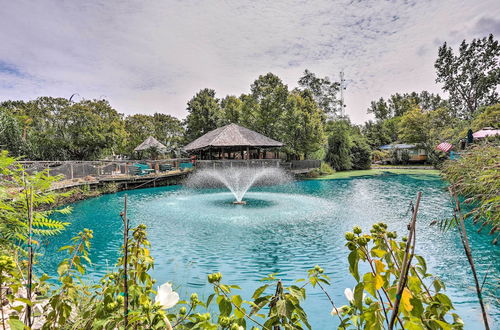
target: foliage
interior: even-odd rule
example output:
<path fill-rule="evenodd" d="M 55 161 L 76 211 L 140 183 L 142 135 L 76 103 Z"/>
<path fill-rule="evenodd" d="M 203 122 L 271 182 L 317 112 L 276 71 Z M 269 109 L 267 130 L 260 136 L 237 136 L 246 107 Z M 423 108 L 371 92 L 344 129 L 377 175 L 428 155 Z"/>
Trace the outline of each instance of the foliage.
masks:
<path fill-rule="evenodd" d="M 443 90 L 449 93 L 450 97 L 450 103 L 460 116 L 469 119 L 473 116 L 476 110 L 481 106 L 494 104 L 500 101 L 497 88 L 500 83 L 500 46 L 498 41 L 490 33 L 489 37 L 485 37 L 481 39 L 474 39 L 468 44 L 464 39 L 458 50 L 458 54 L 454 53 L 452 48 L 448 46 L 446 42 L 439 48 L 438 58 L 435 63 L 437 75 L 436 82 L 443 83 Z"/>
<path fill-rule="evenodd" d="M 191 141 L 216 128 L 219 127 L 221 120 L 221 109 L 219 100 L 215 96 L 215 90 L 206 88 L 200 91 L 188 101 L 187 106 L 188 115 L 185 120 L 186 132 L 185 137 L 187 141 Z"/>
<path fill-rule="evenodd" d="M 328 141 L 327 154 L 326 152 L 325 161 L 327 162 L 337 171 L 348 170 L 352 168 L 352 161 L 350 151 L 350 130 L 349 123 L 344 120 L 339 120 L 330 123 L 329 131 L 331 132 Z"/>
<path fill-rule="evenodd" d="M 258 77 L 250 86 L 251 93 L 247 97 L 243 97 L 244 102 L 247 103 L 244 110 L 245 114 L 243 118 L 243 125 L 273 139 L 280 140 L 283 132 L 285 128 L 283 124 L 283 118 L 287 109 L 287 105 L 289 93 L 288 88 L 279 77 L 271 73 L 267 73 Z"/>
<path fill-rule="evenodd" d="M 69 223 L 52 219 L 52 215 L 59 213 L 67 213 L 71 211 L 70 207 L 55 210 L 50 208 L 60 196 L 64 196 L 64 194 L 51 190 L 52 184 L 61 178 L 59 177 L 51 177 L 47 170 L 30 174 L 25 171 L 22 166 L 16 163 L 14 158 L 9 157 L 7 151 L 0 151 L 0 246 L 4 249 L 19 250 L 23 250 L 28 242 L 29 231 L 28 222 L 28 209 L 32 203 L 33 233 L 37 236 L 51 236 L 60 233 Z M 38 246 L 38 241 L 34 240 L 33 243 Z"/>
<path fill-rule="evenodd" d="M 500 173 L 499 169 L 500 159 L 500 148 L 495 145 L 486 144 L 474 146 L 462 154 L 458 160 L 450 160 L 445 162 L 442 172 L 442 176 L 452 184 L 456 193 L 465 198 L 465 203 L 472 205 L 471 210 L 464 216 L 475 221 L 480 221 L 492 225 L 493 229 L 489 232 L 492 234 L 499 230 L 500 220 L 500 197 L 498 193 L 500 190 Z"/>
<path fill-rule="evenodd" d="M 406 237 L 397 241 L 397 234 L 387 230 L 387 225 L 383 223 L 374 224 L 369 234 L 362 234 L 361 227 L 354 227 L 352 232 L 346 233 L 347 246 L 351 252 L 348 257 L 349 263 L 349 271 L 358 283 L 353 290 L 345 290 L 349 301 L 349 305 L 340 307 L 338 311 L 343 317 L 340 328 L 344 329 L 349 327 L 371 329 L 384 329 L 384 322 L 388 323 L 397 299 L 397 287 L 402 278 L 403 263 L 408 259 L 404 257 L 407 250 L 407 244 L 411 244 Z M 415 256 L 417 264 L 410 264 L 406 285 L 400 298 L 401 303 L 398 314 L 394 315 L 397 321 L 396 326 L 405 329 L 459 329 L 463 327 L 463 322 L 457 314 L 451 313 L 452 318 L 447 317 L 454 308 L 450 299 L 442 292 L 444 285 L 439 279 L 428 273 L 425 259 L 420 256 Z M 365 262 L 369 267 L 369 271 L 363 274 L 360 270 L 368 268 L 361 266 Z"/>
<path fill-rule="evenodd" d="M 125 129 L 121 115 L 104 100 L 85 100 L 75 103 L 63 98 L 40 97 L 38 99 L 26 102 L 22 101 L 7 101 L 0 104 L 10 115 L 17 119 L 17 132 L 22 131 L 23 149 L 8 149 L 13 152 L 24 152 L 13 155 L 18 156 L 22 155 L 34 160 L 65 160 L 69 159 L 92 160 L 107 155 L 120 152 L 126 137 Z"/>
<path fill-rule="evenodd" d="M 80 310 L 83 308 L 82 303 L 83 297 L 91 295 L 88 289 L 83 283 L 80 276 L 85 274 L 86 264 L 91 264 L 88 254 L 91 247 L 90 241 L 93 237 L 93 233 L 90 229 L 85 229 L 70 240 L 73 244 L 61 248 L 60 251 L 66 251 L 69 255 L 59 265 L 57 271 L 59 278 L 60 286 L 55 289 L 50 293 L 48 301 L 44 307 L 44 313 L 45 319 L 42 329 L 58 329 L 67 325 L 70 321 L 71 315 L 75 313 L 75 310 Z"/>
<path fill-rule="evenodd" d="M 475 131 L 479 130 L 486 127 L 490 127 L 498 129 L 500 128 L 500 103 L 496 104 L 482 108 L 477 111 L 476 115 L 471 124 L 471 128 Z"/>
<path fill-rule="evenodd" d="M 243 101 L 235 96 L 229 95 L 224 98 L 221 101 L 222 115 L 223 119 L 221 124 L 225 125 L 232 123 L 239 123 L 242 117 Z"/>
<path fill-rule="evenodd" d="M 340 84 L 337 82 L 333 82 L 327 77 L 321 78 L 317 77 L 314 73 L 306 69 L 302 77 L 298 81 L 299 86 L 306 90 L 309 90 L 313 95 L 315 100 L 319 107 L 323 110 L 325 114 L 333 115 L 338 113 L 340 104 L 337 98 L 337 94 L 340 89 Z"/>
<path fill-rule="evenodd" d="M 285 145 L 285 151 L 296 158 L 307 158 L 308 155 L 321 148 L 325 140 L 323 125 L 324 117 L 322 112 L 314 101 L 309 91 L 302 92 L 294 92 L 289 95 L 286 109 L 283 120 L 283 124 L 286 129 L 282 134 L 282 141 Z"/>
<path fill-rule="evenodd" d="M 371 151 L 370 147 L 363 136 L 359 135 L 353 135 L 352 137 L 350 150 L 352 162 L 352 169 L 359 170 L 369 169 L 371 165 L 372 161 Z"/>
<path fill-rule="evenodd" d="M 183 139 L 184 129 L 180 120 L 172 116 L 160 113 L 156 113 L 152 115 L 136 114 L 125 118 L 125 126 L 128 136 L 127 145 L 124 152 L 128 154 L 132 154 L 134 149 L 147 138 L 151 136 L 155 137 L 159 142 L 165 145 L 169 149 L 166 151 L 172 151 L 180 148 Z"/>
<path fill-rule="evenodd" d="M 319 170 L 322 176 L 323 175 L 330 175 L 334 173 L 335 173 L 335 171 L 329 164 L 325 162 L 321 162 L 321 164 Z"/>
<path fill-rule="evenodd" d="M 401 94 L 397 93 L 391 95 L 386 101 L 383 97 L 376 101 L 372 101 L 368 109 L 368 113 L 373 113 L 376 119 L 382 121 L 392 118 L 404 115 L 406 112 L 418 107 L 425 110 L 433 110 L 442 107 L 447 107 L 447 101 L 443 99 L 437 94 L 430 93 L 426 91 L 419 92 L 421 93 L 414 92 Z"/>

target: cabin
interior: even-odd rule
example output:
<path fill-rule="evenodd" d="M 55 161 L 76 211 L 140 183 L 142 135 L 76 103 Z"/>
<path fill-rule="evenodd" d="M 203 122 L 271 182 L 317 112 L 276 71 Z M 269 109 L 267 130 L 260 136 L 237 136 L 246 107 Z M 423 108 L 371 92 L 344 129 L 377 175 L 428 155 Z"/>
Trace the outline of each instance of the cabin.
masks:
<path fill-rule="evenodd" d="M 427 155 L 426 150 L 414 144 L 389 144 L 379 147 L 380 150 L 386 151 L 390 151 L 391 153 L 395 153 L 398 160 L 403 160 L 405 154 L 408 154 L 408 161 L 412 163 L 424 163 L 427 159 Z M 383 161 L 390 163 L 395 161 L 389 158 Z"/>

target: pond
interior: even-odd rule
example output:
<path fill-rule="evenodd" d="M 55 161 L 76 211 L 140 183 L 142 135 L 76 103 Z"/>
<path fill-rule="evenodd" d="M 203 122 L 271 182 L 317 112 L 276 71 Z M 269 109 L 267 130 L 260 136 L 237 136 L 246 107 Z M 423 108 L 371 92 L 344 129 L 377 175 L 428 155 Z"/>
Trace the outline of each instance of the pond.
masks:
<path fill-rule="evenodd" d="M 247 205 L 232 205 L 233 195 L 223 189 L 191 190 L 178 186 L 145 189 L 126 192 L 129 197 L 129 218 L 133 226 L 143 223 L 147 226 L 155 263 L 152 275 L 161 283 L 168 281 L 173 283 L 181 298 L 188 299 L 191 292 L 197 292 L 203 298 L 212 293 L 206 279 L 207 274 L 219 271 L 223 273 L 223 282 L 242 286 L 241 295 L 249 300 L 255 288 L 261 285 L 260 279 L 271 273 L 278 273 L 277 277 L 289 284 L 295 279 L 304 278 L 307 270 L 317 264 L 323 267 L 333 281 L 329 291 L 338 306 L 348 303 L 343 294 L 344 288 L 355 286 L 355 280 L 349 275 L 344 233 L 357 224 L 367 232 L 373 223 L 383 221 L 400 234 L 405 234 L 409 219 L 408 206 L 420 190 L 423 194 L 417 225 L 417 253 L 426 257 L 430 273 L 441 277 L 447 286 L 447 293 L 452 299 L 458 314 L 462 317 L 469 330 L 482 322 L 470 271 L 456 231 L 441 232 L 436 226 L 430 226 L 431 221 L 451 217 L 452 207 L 444 184 L 437 176 L 381 175 L 373 177 L 316 181 L 300 181 L 282 185 L 253 188 L 246 194 Z M 125 192 L 92 198 L 75 204 L 72 214 L 65 218 L 71 222 L 69 229 L 49 242 L 39 268 L 53 275 L 61 256 L 55 252 L 82 228 L 94 229 L 93 249 L 91 255 L 94 265 L 89 274 L 89 279 L 97 279 L 114 266 L 122 238 L 120 213 Z M 489 311 L 496 325 L 500 320 L 498 298 L 498 281 L 500 248 L 490 245 L 491 236 L 476 233 L 476 228 L 469 226 L 470 239 L 478 271 L 481 277 L 489 270 L 489 279 L 485 285 Z M 334 329 L 338 320 L 330 315 L 331 306 L 322 292 L 310 289 L 304 305 L 313 329 Z"/>

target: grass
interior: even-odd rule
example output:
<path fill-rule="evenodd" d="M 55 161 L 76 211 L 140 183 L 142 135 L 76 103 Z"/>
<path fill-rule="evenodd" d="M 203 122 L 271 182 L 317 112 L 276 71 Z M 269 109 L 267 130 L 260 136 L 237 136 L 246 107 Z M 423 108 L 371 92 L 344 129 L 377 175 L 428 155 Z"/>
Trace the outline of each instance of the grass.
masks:
<path fill-rule="evenodd" d="M 422 175 L 438 177 L 440 172 L 439 170 L 417 169 L 395 169 L 385 168 L 383 169 L 359 170 L 337 172 L 333 174 L 311 179 L 312 180 L 324 180 L 341 179 L 357 177 L 371 176 L 393 174 L 416 175 L 420 176 Z"/>

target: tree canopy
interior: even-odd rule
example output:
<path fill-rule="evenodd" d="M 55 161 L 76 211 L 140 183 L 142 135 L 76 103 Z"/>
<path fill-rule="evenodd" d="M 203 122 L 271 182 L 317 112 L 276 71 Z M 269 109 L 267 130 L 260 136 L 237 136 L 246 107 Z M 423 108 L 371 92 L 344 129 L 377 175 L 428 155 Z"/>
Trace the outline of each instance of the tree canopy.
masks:
<path fill-rule="evenodd" d="M 481 39 L 473 39 L 469 44 L 464 40 L 461 44 L 458 50 L 458 54 L 455 54 L 453 50 L 446 42 L 439 48 L 438 55 L 435 65 L 437 76 L 436 82 L 443 84 L 443 90 L 449 93 L 450 97 L 449 100 L 455 110 L 464 118 L 471 119 L 476 110 L 481 106 L 494 104 L 500 102 L 498 91 L 498 86 L 500 83 L 500 43 L 496 41 L 491 33 L 489 36 Z"/>

